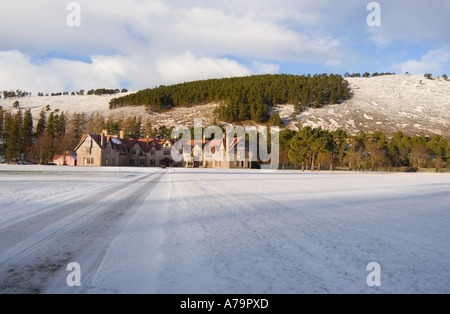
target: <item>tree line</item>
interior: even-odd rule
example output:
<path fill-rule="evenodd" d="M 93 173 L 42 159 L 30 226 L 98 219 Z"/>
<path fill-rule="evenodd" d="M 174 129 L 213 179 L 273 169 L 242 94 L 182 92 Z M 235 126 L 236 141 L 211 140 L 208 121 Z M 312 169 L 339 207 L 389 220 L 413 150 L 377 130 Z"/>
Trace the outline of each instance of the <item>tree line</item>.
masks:
<path fill-rule="evenodd" d="M 299 167 L 303 169 L 319 169 L 324 166 L 330 169 L 337 167 L 346 167 L 352 170 L 373 170 L 397 168 L 413 169 L 422 168 L 432 168 L 441 169 L 450 166 L 450 146 L 446 138 L 439 135 L 435 135 L 431 137 L 423 136 L 409 136 L 400 131 L 390 139 L 384 134 L 378 131 L 372 134 L 367 134 L 362 131 L 354 136 L 350 136 L 344 131 L 340 130 L 331 132 L 317 128 L 306 127 L 297 132 L 290 130 L 282 131 L 280 135 L 281 161 L 283 165 L 289 165 Z"/>
<path fill-rule="evenodd" d="M 72 150 L 76 147 L 84 134 L 89 133 L 99 134 L 105 129 L 112 134 L 119 134 L 119 130 L 123 130 L 125 138 L 169 138 L 171 133 L 172 129 L 165 126 L 154 128 L 150 122 L 143 121 L 142 117 L 130 117 L 114 120 L 110 118 L 106 119 L 99 113 L 88 115 L 81 113 L 75 113 L 71 115 L 57 111 L 49 111 L 49 106 L 42 109 L 35 125 L 30 110 L 7 111 L 0 107 L 0 137 L 3 143 L 5 161 L 23 161 L 42 164 L 51 162 L 55 154 L 63 154 L 67 151 Z"/>
<path fill-rule="evenodd" d="M 409 136 L 401 132 L 396 132 L 391 139 L 380 131 L 370 134 L 361 131 L 353 137 L 341 130 L 331 132 L 326 130 L 305 127 L 299 131 L 285 130 L 280 133 L 280 160 L 282 166 L 293 166 L 305 169 L 312 169 L 344 167 L 353 170 L 374 170 L 398 168 L 410 169 L 421 168 L 432 168 L 441 169 L 450 165 L 450 146 L 447 139 L 439 135 L 429 136 Z M 170 138 L 172 129 L 164 126 L 155 129 L 149 121 L 144 121 L 140 116 L 128 117 L 115 120 L 111 118 L 104 118 L 99 112 L 90 115 L 75 113 L 69 116 L 63 112 L 50 112 L 43 108 L 40 113 L 35 127 L 30 110 L 7 111 L 0 107 L 0 137 L 3 142 L 6 161 L 26 161 L 43 164 L 52 161 L 53 156 L 74 149 L 78 144 L 83 134 L 89 133 L 100 134 L 105 128 L 111 134 L 119 134 L 120 129 L 124 131 L 124 138 Z"/>
<path fill-rule="evenodd" d="M 82 90 L 75 92 L 70 92 L 72 93 L 67 92 L 51 93 L 50 96 L 65 96 L 69 95 L 69 94 L 73 96 L 78 95 L 82 96 L 87 95 L 95 95 L 99 96 L 106 95 L 114 95 L 120 93 L 125 93 L 129 91 L 126 89 L 121 89 L 123 90 L 117 89 L 109 89 L 101 88 L 99 89 L 92 89 L 86 92 L 86 91 L 82 89 Z M 43 96 L 49 96 L 49 94 L 44 94 L 40 92 L 39 91 L 38 96 L 42 97 Z"/>
<path fill-rule="evenodd" d="M 128 106 L 146 106 L 146 110 L 158 112 L 180 106 L 187 107 L 211 102 L 215 102 L 223 104 L 216 110 L 219 119 L 229 122 L 252 120 L 259 123 L 268 121 L 268 107 L 273 105 L 291 103 L 296 105 L 298 109 L 309 107 L 317 108 L 327 104 L 336 104 L 350 98 L 348 83 L 339 75 L 331 75 L 324 74 L 315 76 L 275 75 L 259 75 L 255 76 L 205 80 L 147 89 L 127 96 L 112 99 L 110 103 L 110 109 Z"/>
<path fill-rule="evenodd" d="M 367 78 L 371 77 L 386 76 L 395 75 L 395 73 L 388 72 L 384 73 L 386 72 L 381 73 L 375 72 L 372 74 L 371 74 L 368 72 L 366 72 L 361 75 L 361 73 L 355 73 L 351 74 L 347 72 L 344 75 L 344 77 L 349 78 L 347 77 L 354 78 L 358 78 L 362 77 Z"/>
<path fill-rule="evenodd" d="M 19 90 L 13 91 L 14 90 L 0 92 L 0 98 L 3 96 L 4 99 L 13 98 L 18 98 L 31 97 L 31 93 L 26 91 L 22 91 L 18 89 Z"/>

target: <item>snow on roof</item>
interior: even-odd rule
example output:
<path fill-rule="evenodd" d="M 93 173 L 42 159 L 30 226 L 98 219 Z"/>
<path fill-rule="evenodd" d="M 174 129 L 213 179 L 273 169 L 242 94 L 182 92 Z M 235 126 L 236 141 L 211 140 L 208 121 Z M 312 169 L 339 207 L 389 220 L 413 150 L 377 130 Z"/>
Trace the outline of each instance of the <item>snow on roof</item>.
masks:
<path fill-rule="evenodd" d="M 114 144 L 119 145 L 123 144 L 122 143 L 118 138 L 112 137 L 111 136 L 111 140 Z"/>

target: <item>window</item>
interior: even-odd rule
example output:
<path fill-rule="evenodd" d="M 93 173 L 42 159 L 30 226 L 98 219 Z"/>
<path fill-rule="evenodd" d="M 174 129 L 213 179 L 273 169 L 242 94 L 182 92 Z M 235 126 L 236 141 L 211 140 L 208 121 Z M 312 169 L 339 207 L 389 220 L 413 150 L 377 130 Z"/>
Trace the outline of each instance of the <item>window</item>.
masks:
<path fill-rule="evenodd" d="M 86 165 L 93 165 L 94 163 L 94 158 L 84 158 L 83 160 L 83 164 Z"/>
<path fill-rule="evenodd" d="M 155 155 L 155 151 L 153 148 L 151 151 L 151 156 L 154 156 Z"/>
<path fill-rule="evenodd" d="M 88 147 L 86 149 L 86 154 L 89 155 L 91 154 L 91 149 L 92 148 Z"/>
<path fill-rule="evenodd" d="M 135 164 L 135 160 L 134 159 L 130 159 L 129 161 L 129 165 L 132 166 L 136 165 Z"/>
<path fill-rule="evenodd" d="M 136 150 L 134 149 L 132 149 L 131 152 L 132 155 L 136 155 Z"/>
<path fill-rule="evenodd" d="M 140 159 L 139 163 L 140 161 L 139 165 L 140 163 L 140 166 L 146 166 L 146 160 L 144 159 Z"/>
<path fill-rule="evenodd" d="M 164 150 L 164 154 L 163 152 L 164 156 L 170 156 L 171 154 L 170 150 Z"/>
<path fill-rule="evenodd" d="M 152 166 L 156 166 L 156 160 L 152 159 L 151 161 L 150 159 L 150 165 Z"/>

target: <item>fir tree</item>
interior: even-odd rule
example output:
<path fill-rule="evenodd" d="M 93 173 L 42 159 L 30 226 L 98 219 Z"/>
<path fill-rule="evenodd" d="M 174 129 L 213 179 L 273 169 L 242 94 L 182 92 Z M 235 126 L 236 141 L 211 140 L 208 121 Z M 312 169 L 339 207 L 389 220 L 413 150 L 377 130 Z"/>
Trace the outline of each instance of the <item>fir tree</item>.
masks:
<path fill-rule="evenodd" d="M 283 126 L 283 123 L 281 118 L 278 112 L 274 111 L 273 112 L 270 117 L 268 123 L 271 126 Z"/>
<path fill-rule="evenodd" d="M 58 117 L 57 114 L 55 119 L 55 114 L 52 112 L 51 112 L 48 118 L 46 131 L 47 135 L 53 137 L 51 138 L 55 138 L 56 137 L 57 125 L 57 121 Z"/>
<path fill-rule="evenodd" d="M 9 128 L 9 134 L 6 145 L 7 145 L 5 155 L 5 159 L 8 161 L 16 160 L 20 158 L 22 149 L 21 140 L 22 118 L 22 113 L 20 109 L 12 119 L 11 124 Z"/>
<path fill-rule="evenodd" d="M 4 123 L 4 112 L 2 107 L 0 105 L 0 139 L 4 138 L 3 137 Z"/>
<path fill-rule="evenodd" d="M 47 115 L 45 110 L 43 108 L 39 115 L 35 137 L 37 137 L 41 135 L 45 132 L 47 125 Z"/>
<path fill-rule="evenodd" d="M 22 132 L 22 150 L 25 156 L 25 159 L 28 155 L 28 152 L 32 144 L 33 130 L 33 119 L 30 108 L 25 113 L 23 117 Z"/>

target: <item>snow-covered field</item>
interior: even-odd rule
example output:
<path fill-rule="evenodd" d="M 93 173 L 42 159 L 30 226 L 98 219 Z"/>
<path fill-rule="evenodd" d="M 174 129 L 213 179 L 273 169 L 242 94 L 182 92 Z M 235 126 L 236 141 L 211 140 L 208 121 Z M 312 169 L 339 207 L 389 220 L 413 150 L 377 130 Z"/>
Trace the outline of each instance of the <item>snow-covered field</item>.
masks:
<path fill-rule="evenodd" d="M 450 174 L 335 173 L 267 172 L 243 170 L 96 168 L 87 169 L 32 166 L 0 166 L 0 293 L 274 293 L 450 293 Z M 67 287 L 66 278 L 71 272 L 65 269 L 70 262 L 80 263 L 82 278 L 81 287 Z M 365 280 L 370 273 L 366 268 L 372 261 L 381 265 L 381 287 L 369 287 Z"/>

